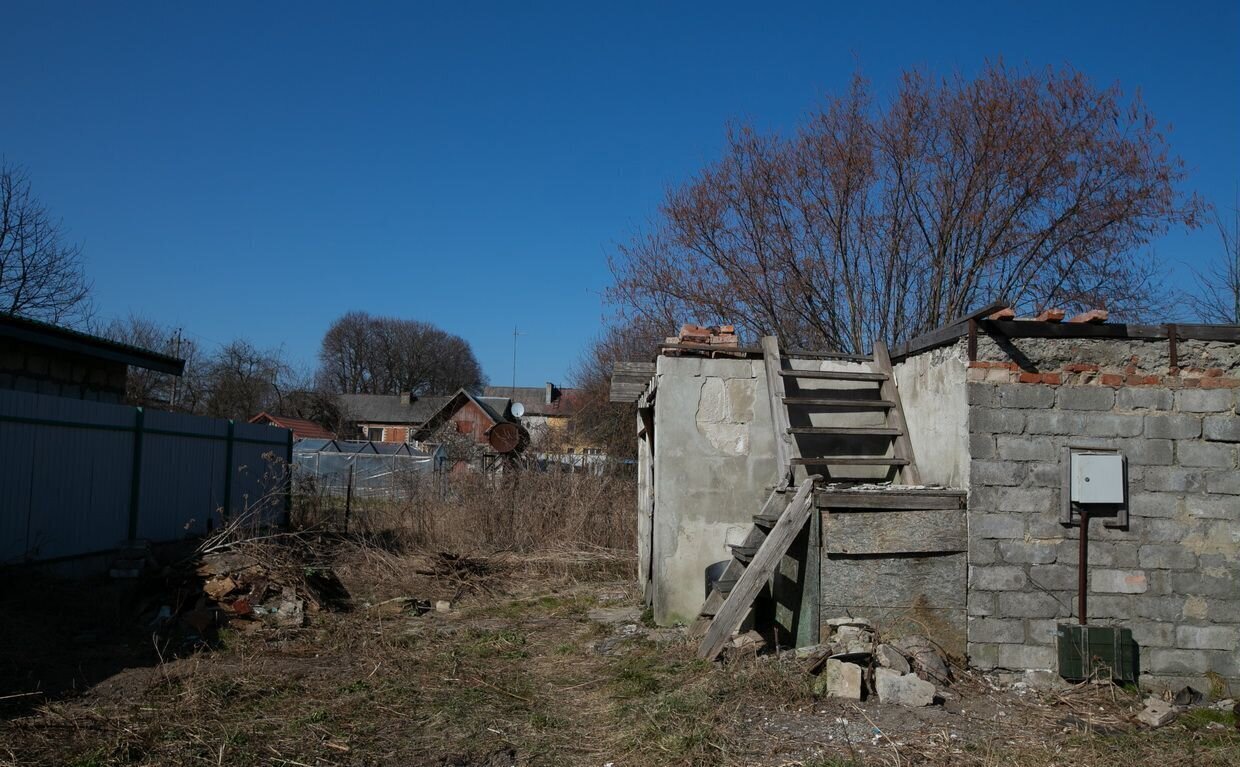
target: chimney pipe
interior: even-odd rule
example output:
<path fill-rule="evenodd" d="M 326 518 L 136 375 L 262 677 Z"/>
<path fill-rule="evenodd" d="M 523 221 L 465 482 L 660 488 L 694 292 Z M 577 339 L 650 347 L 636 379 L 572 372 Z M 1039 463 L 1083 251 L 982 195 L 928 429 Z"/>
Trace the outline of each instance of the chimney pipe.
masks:
<path fill-rule="evenodd" d="M 554 394 L 555 386 L 550 382 L 546 382 L 545 387 L 545 400 L 544 404 L 549 405 L 553 403 L 554 399 Z"/>
<path fill-rule="evenodd" d="M 415 398 L 410 390 L 402 391 L 400 397 L 401 405 L 406 406 L 410 405 L 416 398 Z"/>

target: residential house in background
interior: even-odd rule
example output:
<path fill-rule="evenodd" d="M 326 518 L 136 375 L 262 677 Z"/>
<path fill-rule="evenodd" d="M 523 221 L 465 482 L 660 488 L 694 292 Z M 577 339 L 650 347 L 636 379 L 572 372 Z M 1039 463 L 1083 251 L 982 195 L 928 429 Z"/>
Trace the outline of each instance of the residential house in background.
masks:
<path fill-rule="evenodd" d="M 12 390 L 77 399 L 116 403 L 124 401 L 129 366 L 180 376 L 184 373 L 184 360 L 40 321 L 9 315 L 0 315 L 0 390 Z"/>
<path fill-rule="evenodd" d="M 272 415 L 264 411 L 250 419 L 248 423 L 267 425 L 291 430 L 295 440 L 312 439 L 334 440 L 336 436 L 333 432 L 314 422 L 306 419 Z"/>
<path fill-rule="evenodd" d="M 588 440 L 573 428 L 573 420 L 580 406 L 582 394 L 578 389 L 560 387 L 548 382 L 542 387 L 512 387 L 492 386 L 484 388 L 484 395 L 509 398 L 515 404 L 520 404 L 521 422 L 530 435 L 530 447 L 539 460 L 567 465 L 580 468 L 606 459 L 601 448 Z"/>
<path fill-rule="evenodd" d="M 408 393 L 393 395 L 342 394 L 338 400 L 344 416 L 361 438 L 374 442 L 401 443 L 419 441 L 417 433 L 432 422 L 437 427 L 450 420 L 460 425 L 456 427 L 461 434 L 470 434 L 479 443 L 486 443 L 486 431 L 498 423 L 515 420 L 510 411 L 511 401 L 504 397 L 475 396 L 462 389 L 452 395 L 419 396 Z"/>

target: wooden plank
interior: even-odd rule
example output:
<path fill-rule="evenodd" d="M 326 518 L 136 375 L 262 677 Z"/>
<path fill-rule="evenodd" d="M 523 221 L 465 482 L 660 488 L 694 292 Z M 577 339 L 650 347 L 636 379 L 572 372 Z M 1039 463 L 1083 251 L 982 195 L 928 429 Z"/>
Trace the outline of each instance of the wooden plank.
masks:
<path fill-rule="evenodd" d="M 656 363 L 652 362 L 620 361 L 613 362 L 613 375 L 618 373 L 639 376 L 649 377 L 654 375 L 656 371 Z"/>
<path fill-rule="evenodd" d="M 1010 338 L 1115 338 L 1138 339 L 1164 339 L 1168 337 L 1166 325 L 1142 325 L 1119 323 L 1106 323 L 1102 324 L 1037 322 L 1028 320 L 978 320 L 979 328 L 985 332 Z"/>
<path fill-rule="evenodd" d="M 968 314 L 953 319 L 937 329 L 921 334 L 898 348 L 894 356 L 901 359 L 940 346 L 955 342 L 966 333 L 969 320 L 987 316 L 1007 306 L 1007 302 L 1001 301 L 991 304 Z"/>
<path fill-rule="evenodd" d="M 790 427 L 787 433 L 794 434 L 819 435 L 845 435 L 868 436 L 896 436 L 900 434 L 899 430 L 889 427 L 865 426 L 857 426 L 853 427 Z"/>
<path fill-rule="evenodd" d="M 941 509 L 951 510 L 964 508 L 965 496 L 964 492 L 945 494 L 882 492 L 845 492 L 820 489 L 815 492 L 815 503 L 821 508 L 830 508 L 833 512 L 846 513 L 848 509 L 923 510 Z"/>
<path fill-rule="evenodd" d="M 841 408 L 870 409 L 883 409 L 895 405 L 890 400 L 862 398 L 853 399 L 808 397 L 783 397 L 784 406 L 821 406 Z"/>
<path fill-rule="evenodd" d="M 743 620 L 763 585 L 807 521 L 812 507 L 812 491 L 818 476 L 814 474 L 802 482 L 798 492 L 762 544 L 756 554 L 716 613 L 699 646 L 698 658 L 714 660 Z"/>
<path fill-rule="evenodd" d="M 800 457 L 792 459 L 792 465 L 872 465 L 903 466 L 908 464 L 909 460 L 905 458 L 864 456 L 822 456 L 820 457 L 806 458 Z"/>
<path fill-rule="evenodd" d="M 890 554 L 958 552 L 967 550 L 966 514 L 962 509 L 948 510 L 932 509 L 928 510 L 883 510 L 839 513 L 832 510 L 824 515 L 825 549 L 830 554 Z"/>
<path fill-rule="evenodd" d="M 778 372 L 779 376 L 803 379 L 858 381 L 866 381 L 879 382 L 885 380 L 889 377 L 886 373 L 851 371 L 796 370 L 785 369 Z"/>
<path fill-rule="evenodd" d="M 785 392 L 784 381 L 780 374 L 782 363 L 777 337 L 772 336 L 764 336 L 761 341 L 766 379 L 768 398 L 775 438 L 777 474 L 776 486 L 790 482 L 793 463 L 797 448 L 787 431 L 790 426 L 787 410 L 783 403 Z"/>
<path fill-rule="evenodd" d="M 900 471 L 904 483 L 916 485 L 921 483 L 920 476 L 908 431 L 908 427 L 897 386 L 894 380 L 892 365 L 885 342 L 877 341 L 874 346 L 875 365 L 888 376 L 880 388 L 882 398 L 892 400 L 896 405 L 887 412 L 887 424 L 900 432 L 893 440 L 893 451 L 896 457 L 907 459 L 908 462 Z"/>

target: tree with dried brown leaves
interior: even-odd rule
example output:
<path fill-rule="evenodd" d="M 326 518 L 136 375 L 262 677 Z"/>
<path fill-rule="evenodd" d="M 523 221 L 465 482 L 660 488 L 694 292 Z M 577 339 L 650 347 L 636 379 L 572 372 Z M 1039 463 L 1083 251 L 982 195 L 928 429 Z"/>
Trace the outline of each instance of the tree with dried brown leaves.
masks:
<path fill-rule="evenodd" d="M 866 353 L 876 339 L 898 344 L 989 301 L 1004 298 L 1026 313 L 1057 306 L 1069 309 L 1108 308 L 1115 317 L 1142 317 L 1161 296 L 1154 263 L 1140 251 L 1172 225 L 1195 226 L 1202 204 L 1180 190 L 1186 171 L 1140 98 L 1126 99 L 1117 86 L 1099 89 L 1073 69 L 1019 72 L 1000 64 L 989 65 L 975 78 L 932 79 L 919 73 L 906 73 L 889 105 L 875 105 L 867 82 L 857 76 L 846 94 L 829 99 L 790 136 L 765 135 L 748 126 L 730 130 L 723 158 L 669 194 L 652 224 L 611 258 L 615 284 L 609 292 L 625 323 L 639 316 L 672 328 L 682 321 L 735 324 L 750 336 L 777 334 L 786 344 Z"/>

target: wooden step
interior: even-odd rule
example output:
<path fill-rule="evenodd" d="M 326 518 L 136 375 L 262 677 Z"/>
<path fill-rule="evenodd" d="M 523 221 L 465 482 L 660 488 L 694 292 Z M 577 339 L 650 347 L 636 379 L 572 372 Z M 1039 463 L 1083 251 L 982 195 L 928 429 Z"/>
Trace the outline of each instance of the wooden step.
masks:
<path fill-rule="evenodd" d="M 889 376 L 885 373 L 856 371 L 838 371 L 788 370 L 779 370 L 779 375 L 786 377 L 810 379 L 829 380 L 862 381 L 880 382 L 888 380 Z"/>
<path fill-rule="evenodd" d="M 753 516 L 754 525 L 760 528 L 768 529 L 774 526 L 781 514 L 761 514 Z"/>
<path fill-rule="evenodd" d="M 869 436 L 897 436 L 903 433 L 898 429 L 890 427 L 866 426 L 858 426 L 854 427 L 791 427 L 786 430 L 790 434 L 821 435 L 846 435 Z"/>
<path fill-rule="evenodd" d="M 741 563 L 749 563 L 760 546 L 748 546 L 737 544 L 732 544 L 730 548 L 734 557 Z"/>
<path fill-rule="evenodd" d="M 739 579 L 733 578 L 728 579 L 721 579 L 715 582 L 714 588 L 722 594 L 726 595 L 730 593 L 735 586 Z"/>
<path fill-rule="evenodd" d="M 784 397 L 783 402 L 787 407 L 802 406 L 823 406 L 843 408 L 872 409 L 888 409 L 894 406 L 894 401 L 882 399 L 851 399 L 804 397 Z"/>
<path fill-rule="evenodd" d="M 825 456 L 814 458 L 794 458 L 791 462 L 796 465 L 869 465 L 892 466 L 905 466 L 911 462 L 906 458 L 863 456 Z"/>

